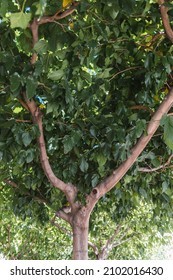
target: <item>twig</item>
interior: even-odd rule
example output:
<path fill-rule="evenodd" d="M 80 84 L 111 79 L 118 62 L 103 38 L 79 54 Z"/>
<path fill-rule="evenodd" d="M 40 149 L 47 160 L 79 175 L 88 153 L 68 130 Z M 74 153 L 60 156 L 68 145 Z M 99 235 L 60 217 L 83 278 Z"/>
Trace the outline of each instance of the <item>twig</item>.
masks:
<path fill-rule="evenodd" d="M 61 226 L 56 222 L 55 223 L 56 214 L 55 217 L 50 221 L 51 223 L 52 224 L 62 231 L 64 233 L 70 236 L 71 237 L 72 237 L 72 233 L 63 227 Z"/>
<path fill-rule="evenodd" d="M 171 161 L 173 157 L 173 155 L 172 155 L 168 158 L 167 162 L 155 168 L 142 168 L 144 167 L 139 168 L 140 173 L 141 172 L 145 172 L 150 173 L 166 168 L 171 167 L 170 164 Z"/>
<path fill-rule="evenodd" d="M 131 237 L 127 238 L 127 239 L 117 242 L 114 243 L 112 248 L 114 248 L 121 245 L 126 242 L 127 242 L 131 239 L 133 238 Z"/>
<path fill-rule="evenodd" d="M 33 121 L 29 120 L 25 120 L 19 119 L 15 119 L 15 122 L 20 123 L 31 123 Z"/>
<path fill-rule="evenodd" d="M 142 105 L 134 105 L 130 107 L 130 109 L 135 110 L 142 110 L 149 111 L 151 116 L 154 114 L 154 111 L 150 108 L 146 106 Z"/>
<path fill-rule="evenodd" d="M 31 195 L 29 192 L 26 192 L 25 195 L 30 197 L 34 200 L 40 203 L 49 204 L 47 200 L 43 198 L 36 196 Z M 3 180 L 4 183 L 11 186 L 16 189 L 20 190 L 19 186 L 13 181 L 9 179 L 4 179 L 6 180 Z"/>
<path fill-rule="evenodd" d="M 120 74 L 124 73 L 128 71 L 133 70 L 140 68 L 143 68 L 140 66 L 133 66 L 135 67 L 130 67 L 121 71 L 118 72 L 113 75 L 109 80 L 110 81 Z"/>

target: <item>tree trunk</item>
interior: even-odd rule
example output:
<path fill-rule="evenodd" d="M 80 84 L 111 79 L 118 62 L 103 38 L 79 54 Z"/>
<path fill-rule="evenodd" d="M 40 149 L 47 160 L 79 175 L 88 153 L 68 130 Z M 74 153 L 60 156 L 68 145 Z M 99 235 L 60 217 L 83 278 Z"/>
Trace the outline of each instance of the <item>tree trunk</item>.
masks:
<path fill-rule="evenodd" d="M 86 217 L 82 215 L 79 213 L 77 213 L 77 215 L 75 215 L 72 223 L 73 237 L 73 259 L 76 260 L 87 260 L 88 258 L 88 237 L 89 221 L 89 217 Z"/>

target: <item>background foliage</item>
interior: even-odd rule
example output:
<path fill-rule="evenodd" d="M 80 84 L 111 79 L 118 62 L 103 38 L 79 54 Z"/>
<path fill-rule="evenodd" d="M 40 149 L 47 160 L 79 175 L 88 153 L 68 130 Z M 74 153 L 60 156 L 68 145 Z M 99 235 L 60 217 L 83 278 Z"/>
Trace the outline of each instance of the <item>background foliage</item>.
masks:
<path fill-rule="evenodd" d="M 0 179 L 3 183 L 1 193 L 2 208 L 11 209 L 26 222 L 26 227 L 18 233 L 21 239 L 23 233 L 26 239 L 28 229 L 31 237 L 35 235 L 37 222 L 43 238 L 57 238 L 61 245 L 68 244 L 63 256 L 59 256 L 59 250 L 48 254 L 46 258 L 68 258 L 70 250 L 68 237 L 63 241 L 61 234 L 46 223 L 65 202 L 65 197 L 57 190 L 50 186 L 40 166 L 37 143 L 38 129 L 31 121 L 31 117 L 19 101 L 22 91 L 26 91 L 27 97 L 36 99 L 36 95 L 43 99 L 44 129 L 49 159 L 55 173 L 61 180 L 75 184 L 79 189 L 79 199 L 83 199 L 86 194 L 128 157 L 130 150 L 145 130 L 151 116 L 168 92 L 168 87 L 172 85 L 172 44 L 165 36 L 157 1 L 130 0 L 80 1 L 75 13 L 59 21 L 41 25 L 39 31 L 39 40 L 34 47 L 34 51 L 39 55 L 34 67 L 30 62 L 32 51 L 32 37 L 28 24 L 35 16 L 52 15 L 62 8 L 62 1 L 9 1 L 1 1 L 0 6 L 0 132 Z M 123 247 L 112 252 L 110 258 L 140 258 L 145 247 L 145 243 L 140 235 L 146 236 L 146 244 L 155 244 L 158 235 L 153 233 L 169 231 L 172 224 L 173 181 L 171 168 L 165 168 L 148 174 L 139 170 L 144 167 L 156 168 L 165 163 L 172 154 L 172 143 L 173 121 L 172 116 L 165 116 L 159 129 L 145 150 L 131 169 L 116 187 L 102 199 L 91 217 L 91 240 L 99 244 L 99 239 L 105 241 L 118 223 L 128 227 L 136 234 L 135 243 Z M 3 223 L 1 239 L 7 241 L 8 215 L 4 216 L 4 209 L 1 216 Z M 38 252 L 40 244 L 36 243 L 30 258 L 43 258 Z M 105 223 L 110 226 L 104 237 L 101 233 Z M 9 181 L 15 182 L 15 191 L 7 188 Z M 15 222 L 15 217 L 10 213 L 10 228 Z M 13 247 L 9 257 L 19 253 Z M 45 229 L 51 232 L 45 236 Z M 50 251 L 54 249 L 49 241 Z M 17 229 L 17 224 L 15 224 L 14 233 Z M 1 251 L 7 252 L 4 246 Z M 42 244 L 40 236 L 38 241 Z"/>

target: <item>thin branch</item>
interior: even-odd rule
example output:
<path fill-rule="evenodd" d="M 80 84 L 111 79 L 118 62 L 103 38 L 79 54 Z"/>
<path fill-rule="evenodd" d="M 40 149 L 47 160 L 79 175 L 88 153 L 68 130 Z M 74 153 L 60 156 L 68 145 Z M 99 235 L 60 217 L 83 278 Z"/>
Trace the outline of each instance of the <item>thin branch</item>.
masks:
<path fill-rule="evenodd" d="M 56 226 L 59 230 L 68 235 L 71 237 L 73 236 L 72 232 L 68 231 L 68 230 L 61 226 L 56 222 L 55 223 L 56 214 L 55 217 L 50 221 L 52 225 Z"/>
<path fill-rule="evenodd" d="M 32 34 L 32 47 L 33 49 L 35 45 L 38 41 L 38 22 L 36 18 L 35 18 L 31 24 L 30 23 L 30 27 Z M 34 52 L 33 52 L 31 60 L 31 64 L 34 65 L 37 59 L 37 54 Z"/>
<path fill-rule="evenodd" d="M 114 230 L 114 234 L 108 239 L 105 246 L 103 247 L 108 248 L 110 246 L 115 238 L 119 233 L 121 226 L 122 225 L 118 225 L 116 229 Z"/>
<path fill-rule="evenodd" d="M 23 107 L 28 111 L 29 111 L 29 109 L 27 105 L 22 99 L 18 98 L 18 100 L 22 106 Z"/>
<path fill-rule="evenodd" d="M 40 18 L 34 18 L 34 19 L 31 24 L 30 23 L 28 27 L 31 29 L 32 35 L 32 40 L 33 38 L 32 44 L 32 48 L 34 48 L 35 44 L 38 42 L 39 38 L 38 32 L 39 30 L 39 25 L 40 25 L 53 22 L 57 22 L 57 21 L 67 17 L 73 13 L 75 12 L 76 8 L 80 3 L 78 2 L 73 2 L 73 3 L 69 8 L 69 4 L 67 7 L 68 9 L 64 11 L 64 9 L 59 10 L 55 15 L 51 16 L 43 16 Z M 36 52 L 33 52 L 31 60 L 31 64 L 34 65 L 37 59 L 37 55 Z"/>
<path fill-rule="evenodd" d="M 135 110 L 142 110 L 150 112 L 151 117 L 154 113 L 154 111 L 150 108 L 146 106 L 142 105 L 134 105 L 130 107 L 130 109 Z"/>
<path fill-rule="evenodd" d="M 166 4 L 165 0 L 159 0 L 158 2 L 160 6 L 160 9 L 162 20 L 166 34 L 168 38 L 169 38 L 172 43 L 173 43 L 173 32 L 172 28 L 170 24 L 168 13 L 168 9 L 169 11 L 168 7 L 164 6 L 165 2 Z"/>
<path fill-rule="evenodd" d="M 58 11 L 55 15 L 51 16 L 44 16 L 37 20 L 39 26 L 40 25 L 56 21 L 63 19 L 67 17 L 76 11 L 76 7 L 81 3 L 79 2 L 74 2 L 69 9 L 66 10 L 62 12 L 62 10 Z"/>
<path fill-rule="evenodd" d="M 173 155 L 171 155 L 166 162 L 166 163 L 163 164 L 155 168 L 146 168 L 142 167 L 138 169 L 140 172 L 145 172 L 150 173 L 163 169 L 170 167 L 171 167 L 170 164 L 171 161 L 173 157 Z"/>
<path fill-rule="evenodd" d="M 98 259 L 99 251 L 98 247 L 94 244 L 92 242 L 88 241 L 88 245 L 93 249 L 94 253 Z"/>
<path fill-rule="evenodd" d="M 114 74 L 109 80 L 110 81 L 120 74 L 124 73 L 128 71 L 133 70 L 140 68 L 143 68 L 139 66 L 133 66 L 135 67 L 130 67 L 126 69 L 120 71 Z"/>
<path fill-rule="evenodd" d="M 58 210 L 56 213 L 56 216 L 68 222 L 69 224 L 71 220 L 71 213 L 66 213 L 62 210 Z"/>
<path fill-rule="evenodd" d="M 133 235 L 132 237 L 130 237 L 124 240 L 117 242 L 114 243 L 112 248 L 114 248 L 121 245 L 126 242 L 127 242 L 132 239 Z"/>
<path fill-rule="evenodd" d="M 40 203 L 48 204 L 48 201 L 44 198 L 42 198 L 38 196 L 34 196 L 29 193 L 30 192 L 25 192 L 25 195 L 30 197 L 34 200 Z M 9 179 L 5 179 L 3 182 L 6 184 L 11 186 L 16 189 L 20 191 L 20 189 L 18 185 L 13 181 Z"/>
<path fill-rule="evenodd" d="M 112 250 L 113 242 L 115 238 L 119 233 L 119 231 L 121 227 L 121 225 L 118 225 L 116 229 L 114 230 L 114 234 L 107 240 L 106 244 L 102 247 L 101 251 L 98 256 L 98 259 L 107 259 L 107 257 L 110 251 Z"/>
<path fill-rule="evenodd" d="M 32 123 L 32 121 L 30 120 L 16 119 L 15 118 L 15 122 L 20 123 Z"/>
<path fill-rule="evenodd" d="M 5 179 L 3 182 L 6 184 L 7 184 L 15 188 L 18 188 L 18 185 L 16 183 L 9 179 Z"/>

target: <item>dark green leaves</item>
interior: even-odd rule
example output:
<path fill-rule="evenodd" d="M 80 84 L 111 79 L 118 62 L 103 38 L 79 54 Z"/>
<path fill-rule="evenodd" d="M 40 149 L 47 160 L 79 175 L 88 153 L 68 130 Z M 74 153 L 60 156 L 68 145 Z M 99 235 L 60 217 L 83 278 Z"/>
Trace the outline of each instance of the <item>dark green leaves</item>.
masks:
<path fill-rule="evenodd" d="M 45 54 L 47 50 L 48 46 L 46 45 L 48 45 L 46 41 L 44 40 L 40 40 L 35 44 L 34 49 L 38 54 Z"/>
<path fill-rule="evenodd" d="M 29 76 L 26 80 L 26 92 L 27 96 L 29 99 L 36 95 L 37 82 L 36 79 L 33 78 L 33 76 Z"/>
<path fill-rule="evenodd" d="M 26 147 L 31 143 L 32 139 L 32 136 L 28 133 L 30 132 L 24 132 L 22 135 L 22 140 L 25 147 Z"/>
<path fill-rule="evenodd" d="M 16 92 L 19 88 L 21 82 L 21 78 L 19 74 L 16 72 L 10 77 L 10 87 L 12 92 Z"/>
<path fill-rule="evenodd" d="M 161 123 L 162 127 L 163 125 L 164 131 L 164 141 L 168 147 L 172 150 L 173 150 L 173 116 L 166 116 L 166 115 L 162 118 Z"/>
<path fill-rule="evenodd" d="M 63 69 L 59 69 L 59 70 L 54 71 L 48 74 L 48 78 L 54 81 L 57 81 L 61 79 L 64 75 L 64 70 Z"/>
<path fill-rule="evenodd" d="M 85 172 L 83 173 L 87 172 L 89 164 L 88 166 L 88 163 L 84 158 L 83 156 L 80 163 L 80 168 L 82 172 Z"/>
<path fill-rule="evenodd" d="M 75 131 L 73 132 L 69 135 L 65 136 L 63 141 L 64 149 L 64 153 L 66 154 L 70 152 L 75 146 L 77 146 L 81 138 L 80 132 L 76 131 L 75 133 Z"/>

